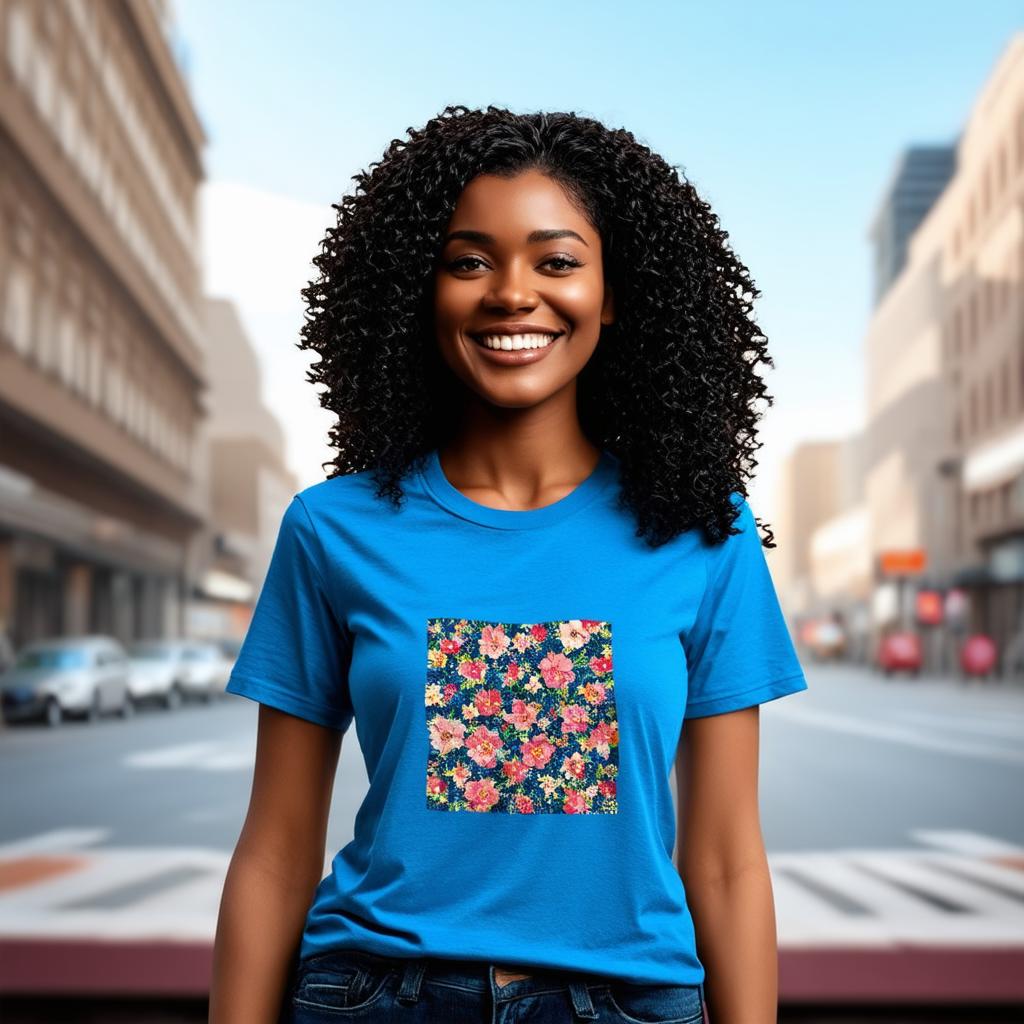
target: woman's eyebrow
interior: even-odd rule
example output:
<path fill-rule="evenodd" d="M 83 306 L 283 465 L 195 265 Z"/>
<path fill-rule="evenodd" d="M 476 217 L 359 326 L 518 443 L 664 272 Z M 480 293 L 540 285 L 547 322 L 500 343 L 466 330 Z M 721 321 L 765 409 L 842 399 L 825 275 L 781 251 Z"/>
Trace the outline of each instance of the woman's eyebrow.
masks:
<path fill-rule="evenodd" d="M 586 245 L 586 241 L 576 232 L 570 229 L 539 229 L 529 233 L 526 239 L 527 244 L 531 244 L 563 238 L 574 238 Z M 496 239 L 488 233 L 469 229 L 462 229 L 451 232 L 445 237 L 443 244 L 456 240 L 464 240 L 484 244 L 494 244 Z"/>

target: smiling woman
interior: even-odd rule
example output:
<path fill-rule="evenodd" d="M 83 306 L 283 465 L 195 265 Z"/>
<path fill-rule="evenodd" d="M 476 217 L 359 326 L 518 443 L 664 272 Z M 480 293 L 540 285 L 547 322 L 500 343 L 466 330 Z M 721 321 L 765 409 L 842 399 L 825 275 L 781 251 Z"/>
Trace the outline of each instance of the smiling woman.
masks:
<path fill-rule="evenodd" d="M 309 375 L 338 419 L 330 434 L 338 451 L 329 477 L 295 495 L 283 518 L 267 575 L 227 689 L 262 704 L 251 806 L 226 880 L 216 940 L 211 1022 L 328 1020 L 481 1022 L 507 1018 L 697 1024 L 708 1003 L 726 1019 L 774 1020 L 774 936 L 771 893 L 757 812 L 757 705 L 807 687 L 772 584 L 755 518 L 743 495 L 755 441 L 765 341 L 749 314 L 753 285 L 693 187 L 630 134 L 575 115 L 450 108 L 389 151 L 342 202 L 318 254 L 301 345 L 321 354 Z M 370 788 L 355 818 L 355 833 L 321 878 L 326 821 L 341 739 L 355 721 Z M 679 787 L 679 832 L 668 778 L 675 762 Z"/>

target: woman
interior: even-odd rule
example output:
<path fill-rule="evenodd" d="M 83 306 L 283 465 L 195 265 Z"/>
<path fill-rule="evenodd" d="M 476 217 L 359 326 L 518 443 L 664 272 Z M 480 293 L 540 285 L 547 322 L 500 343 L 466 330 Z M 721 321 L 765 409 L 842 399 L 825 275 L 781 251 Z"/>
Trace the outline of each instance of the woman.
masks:
<path fill-rule="evenodd" d="M 755 364 L 772 364 L 750 310 L 756 290 L 709 207 L 677 171 L 628 133 L 573 114 L 518 114 L 453 106 L 389 150 L 342 203 L 318 254 L 301 346 L 320 353 L 309 374 L 335 417 L 333 475 L 296 495 L 285 513 L 265 583 L 227 689 L 261 703 L 252 802 L 225 883 L 215 948 L 210 1021 L 379 1021 L 702 1021 L 775 1021 L 777 967 L 772 889 L 757 815 L 758 704 L 807 687 L 776 597 L 744 486 L 757 449 L 755 400 L 766 396 Z M 329 803 L 342 736 L 354 719 L 370 783 L 350 841 L 321 879 Z M 668 781 L 676 764 L 678 818 Z"/>

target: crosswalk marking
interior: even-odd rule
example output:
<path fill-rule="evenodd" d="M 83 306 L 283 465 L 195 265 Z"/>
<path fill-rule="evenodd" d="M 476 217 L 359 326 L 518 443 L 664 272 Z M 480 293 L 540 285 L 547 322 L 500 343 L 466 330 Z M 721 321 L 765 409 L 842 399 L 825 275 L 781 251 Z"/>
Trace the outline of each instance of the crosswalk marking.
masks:
<path fill-rule="evenodd" d="M 959 831 L 921 831 L 931 841 L 926 848 L 884 850 L 856 849 L 769 854 L 780 948 L 896 949 L 907 944 L 934 949 L 999 947 L 1024 951 L 1024 872 L 994 858 L 1021 850 L 992 837 Z M 0 893 L 0 941 L 20 937 L 212 942 L 229 853 L 208 848 L 138 848 L 96 847 L 105 831 L 83 829 L 44 833 L 0 846 L 0 863 L 37 855 L 74 854 L 83 866 L 56 877 L 43 877 Z M 335 851 L 325 850 L 324 871 L 328 871 Z"/>

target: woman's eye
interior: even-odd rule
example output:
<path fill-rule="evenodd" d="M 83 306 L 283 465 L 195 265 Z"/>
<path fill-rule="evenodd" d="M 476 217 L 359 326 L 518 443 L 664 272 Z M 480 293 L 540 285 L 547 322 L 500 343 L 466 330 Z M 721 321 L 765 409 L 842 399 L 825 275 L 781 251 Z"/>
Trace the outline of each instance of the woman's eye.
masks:
<path fill-rule="evenodd" d="M 471 256 L 465 256 L 450 263 L 448 266 L 450 270 L 473 269 L 477 269 L 474 267 L 467 267 L 464 265 L 468 262 L 473 263 L 483 263 L 479 258 Z"/>
<path fill-rule="evenodd" d="M 555 256 L 544 262 L 547 264 L 553 264 L 558 263 L 564 265 L 561 267 L 557 267 L 554 269 L 571 269 L 583 265 L 578 261 L 571 257 L 561 256 Z"/>
<path fill-rule="evenodd" d="M 453 271 L 462 270 L 472 271 L 478 269 L 477 265 L 483 265 L 483 261 L 479 257 L 465 256 L 448 263 L 448 269 Z M 582 266 L 580 262 L 570 256 L 554 256 L 545 260 L 542 266 L 556 265 L 555 270 L 562 271 Z"/>

